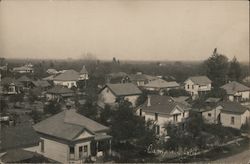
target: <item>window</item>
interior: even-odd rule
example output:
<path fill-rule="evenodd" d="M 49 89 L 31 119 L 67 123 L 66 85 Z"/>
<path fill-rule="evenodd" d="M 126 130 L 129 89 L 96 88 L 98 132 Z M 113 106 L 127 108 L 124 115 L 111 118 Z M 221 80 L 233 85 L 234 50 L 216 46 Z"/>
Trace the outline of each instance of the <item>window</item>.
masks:
<path fill-rule="evenodd" d="M 74 154 L 74 147 L 72 146 L 70 146 L 70 154 Z"/>
<path fill-rule="evenodd" d="M 160 126 L 158 125 L 156 125 L 156 134 L 159 135 L 160 133 Z"/>
<path fill-rule="evenodd" d="M 175 123 L 176 122 L 178 121 L 178 115 L 173 115 L 173 119 Z"/>
<path fill-rule="evenodd" d="M 155 121 L 158 121 L 158 113 L 155 113 Z"/>
<path fill-rule="evenodd" d="M 234 117 L 231 117 L 231 124 L 234 125 L 235 121 Z"/>
<path fill-rule="evenodd" d="M 41 152 L 44 152 L 44 140 L 41 140 Z"/>
<path fill-rule="evenodd" d="M 84 145 L 84 152 L 88 152 L 88 145 Z"/>
<path fill-rule="evenodd" d="M 192 89 L 194 89 L 194 85 L 192 85 Z"/>
<path fill-rule="evenodd" d="M 142 115 L 142 109 L 140 109 L 139 114 L 141 117 Z"/>
<path fill-rule="evenodd" d="M 187 89 L 189 89 L 189 85 L 187 85 Z"/>
<path fill-rule="evenodd" d="M 83 148 L 81 145 L 79 148 L 79 158 L 82 158 L 82 154 Z"/>
<path fill-rule="evenodd" d="M 211 117 L 211 113 L 208 113 L 208 117 Z"/>

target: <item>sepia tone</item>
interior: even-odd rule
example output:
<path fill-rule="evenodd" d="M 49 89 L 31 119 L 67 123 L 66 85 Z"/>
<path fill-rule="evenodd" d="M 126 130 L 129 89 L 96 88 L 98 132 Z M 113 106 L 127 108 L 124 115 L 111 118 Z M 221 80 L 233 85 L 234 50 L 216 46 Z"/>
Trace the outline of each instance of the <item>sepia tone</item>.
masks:
<path fill-rule="evenodd" d="M 0 0 L 0 163 L 176 163 L 250 163 L 250 57 L 249 26 L 249 1 L 217 1 L 115 0 Z"/>

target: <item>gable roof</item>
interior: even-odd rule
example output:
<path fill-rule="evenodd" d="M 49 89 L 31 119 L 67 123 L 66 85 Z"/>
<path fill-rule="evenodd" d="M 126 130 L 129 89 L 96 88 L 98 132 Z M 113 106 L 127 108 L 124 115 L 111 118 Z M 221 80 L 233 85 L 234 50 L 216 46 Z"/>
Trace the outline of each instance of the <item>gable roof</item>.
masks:
<path fill-rule="evenodd" d="M 98 123 L 97 122 L 77 113 L 72 109 L 68 110 L 66 110 L 59 113 L 34 125 L 34 129 L 38 132 L 52 136 L 63 139 L 72 141 L 73 140 L 81 133 L 85 130 L 87 130 L 93 133 L 94 134 L 98 132 L 105 131 L 109 130 L 109 128 Z"/>
<path fill-rule="evenodd" d="M 129 83 L 121 83 L 117 84 L 106 84 L 106 85 L 103 89 L 106 87 L 107 87 L 117 96 L 123 96 L 134 95 L 138 95 L 142 94 L 142 92 L 135 84 Z"/>
<path fill-rule="evenodd" d="M 24 124 L 25 125 L 20 125 L 13 127 L 8 127 L 0 128 L 1 141 L 0 144 L 0 152 L 2 151 L 11 150 L 9 149 L 23 148 L 38 145 L 40 140 L 39 136 L 30 125 Z"/>
<path fill-rule="evenodd" d="M 178 110 L 183 111 L 188 110 L 191 108 L 182 103 L 174 101 L 175 100 L 171 97 L 167 96 L 154 95 L 151 95 L 150 98 L 150 106 L 148 106 L 148 100 L 141 106 L 142 110 L 148 112 L 158 113 L 167 114 L 171 114 L 172 111 L 177 108 Z"/>
<path fill-rule="evenodd" d="M 88 72 L 84 64 L 80 72 L 80 74 L 88 74 Z"/>
<path fill-rule="evenodd" d="M 39 80 L 31 82 L 37 87 L 47 87 L 52 86 L 45 80 Z"/>
<path fill-rule="evenodd" d="M 221 111 L 227 113 L 239 114 L 243 114 L 247 109 L 248 111 L 248 108 L 243 106 L 239 103 L 235 102 L 221 102 L 217 105 L 219 106 L 223 106 L 222 107 Z"/>
<path fill-rule="evenodd" d="M 146 84 L 142 86 L 144 87 L 148 87 L 159 88 L 166 88 L 179 87 L 180 85 L 176 82 L 174 81 L 168 82 L 162 79 L 156 79 L 154 80 L 150 81 Z"/>
<path fill-rule="evenodd" d="M 55 75 L 51 75 L 47 77 L 45 77 L 41 80 L 51 81 L 54 80 Z"/>
<path fill-rule="evenodd" d="M 17 80 L 21 82 L 32 82 L 32 80 L 26 76 L 24 75 L 19 78 Z"/>
<path fill-rule="evenodd" d="M 70 89 L 65 87 L 60 86 L 56 86 L 52 88 L 47 91 L 47 93 L 58 94 L 70 93 L 74 93 L 75 92 Z"/>
<path fill-rule="evenodd" d="M 67 70 L 64 72 L 53 78 L 55 79 L 52 80 L 59 81 L 75 81 L 79 80 L 80 76 L 79 72 L 76 71 L 72 69 L 71 70 Z"/>
<path fill-rule="evenodd" d="M 238 82 L 234 81 L 232 82 L 230 82 L 220 87 L 223 89 L 228 93 L 226 94 L 234 94 L 240 91 L 250 91 L 250 88 Z"/>
<path fill-rule="evenodd" d="M 139 81 L 149 81 L 154 80 L 159 78 L 154 76 L 143 74 L 130 74 L 129 76 L 130 80 L 134 82 Z"/>
<path fill-rule="evenodd" d="M 190 80 L 195 84 L 202 85 L 206 85 L 211 83 L 211 80 L 206 76 L 192 76 L 188 78 L 184 83 L 188 80 Z"/>

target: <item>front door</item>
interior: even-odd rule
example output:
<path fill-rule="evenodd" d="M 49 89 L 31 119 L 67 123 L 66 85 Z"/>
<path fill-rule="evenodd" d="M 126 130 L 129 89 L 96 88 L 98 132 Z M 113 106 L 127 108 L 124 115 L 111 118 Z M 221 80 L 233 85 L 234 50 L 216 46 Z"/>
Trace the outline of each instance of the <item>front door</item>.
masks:
<path fill-rule="evenodd" d="M 82 159 L 80 158 L 85 158 L 89 156 L 88 151 L 88 145 L 83 145 L 85 146 L 80 146 L 79 149 L 79 158 Z"/>

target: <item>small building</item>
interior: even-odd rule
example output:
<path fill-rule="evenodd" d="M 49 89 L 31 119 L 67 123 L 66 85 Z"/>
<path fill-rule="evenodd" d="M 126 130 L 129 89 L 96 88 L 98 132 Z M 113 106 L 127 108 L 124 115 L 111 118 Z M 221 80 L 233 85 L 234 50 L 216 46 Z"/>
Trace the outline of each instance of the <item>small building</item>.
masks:
<path fill-rule="evenodd" d="M 114 72 L 116 73 L 111 73 L 106 75 L 105 78 L 106 83 L 126 83 L 130 81 L 128 74 L 124 72 Z"/>
<path fill-rule="evenodd" d="M 25 89 L 29 89 L 33 87 L 34 87 L 34 85 L 31 79 L 24 75 L 19 78 L 17 80 L 23 84 L 24 88 Z"/>
<path fill-rule="evenodd" d="M 55 75 L 59 73 L 58 72 L 56 69 L 48 69 L 46 72 L 51 75 Z"/>
<path fill-rule="evenodd" d="M 158 77 L 144 74 L 140 73 L 142 72 L 138 72 L 135 74 L 130 74 L 129 77 L 130 81 L 140 87 L 141 86 L 145 85 L 146 84 L 150 81 L 158 79 Z"/>
<path fill-rule="evenodd" d="M 54 77 L 53 76 L 53 81 L 55 85 L 60 85 L 68 87 L 68 88 L 77 87 L 77 82 L 83 80 L 88 80 L 89 78 L 88 73 L 84 65 L 82 69 L 80 72 L 80 73 L 72 69 L 71 70 L 67 70 L 61 71 L 63 72 L 58 75 Z"/>
<path fill-rule="evenodd" d="M 241 105 L 240 103 L 236 102 L 220 102 L 216 107 L 206 110 L 202 111 L 202 115 L 205 121 L 205 122 L 210 123 L 216 123 L 214 124 L 220 123 L 224 126 L 233 128 L 240 129 L 243 124 L 245 124 L 250 117 L 250 114 L 249 109 Z"/>
<path fill-rule="evenodd" d="M 48 81 L 44 80 L 35 80 L 37 81 L 32 81 L 33 85 L 36 87 L 38 87 L 44 90 L 47 90 L 51 85 Z"/>
<path fill-rule="evenodd" d="M 164 134 L 165 130 L 165 125 L 169 123 L 175 124 L 178 123 L 184 122 L 187 117 L 189 116 L 189 112 L 192 108 L 190 106 L 180 102 L 175 101 L 172 97 L 167 96 L 153 95 L 149 95 L 147 101 L 136 109 L 136 114 L 145 118 L 145 120 L 153 120 L 156 124 L 156 134 L 160 135 Z"/>
<path fill-rule="evenodd" d="M 169 81 L 169 82 L 159 78 L 160 79 L 156 79 L 148 82 L 148 83 L 141 86 L 144 89 L 150 91 L 159 91 L 157 92 L 163 91 L 167 91 L 171 89 L 176 89 L 180 87 L 180 85 L 175 81 Z"/>
<path fill-rule="evenodd" d="M 74 96 L 74 91 L 71 90 L 71 89 L 60 86 L 56 86 L 50 89 L 46 92 L 46 99 L 50 101 L 54 101 L 55 100 L 60 101 L 58 100 L 70 98 Z"/>
<path fill-rule="evenodd" d="M 69 163 L 73 162 L 76 163 L 80 163 L 84 162 L 87 157 L 96 156 L 104 156 L 109 154 L 111 150 L 111 136 L 107 134 L 109 128 L 98 123 L 84 116 L 79 114 L 73 109 L 69 109 L 59 113 L 40 122 L 34 125 L 34 128 L 40 136 L 41 141 L 39 145 L 39 152 L 46 157 L 62 163 Z"/>
<path fill-rule="evenodd" d="M 250 88 L 238 82 L 234 81 L 230 82 L 220 87 L 226 91 L 228 100 L 231 101 L 237 101 L 239 102 L 249 100 L 250 94 Z"/>
<path fill-rule="evenodd" d="M 2 93 L 5 94 L 9 95 L 16 94 L 20 93 L 23 87 L 23 84 L 15 79 L 10 77 L 5 77 L 2 79 L 1 80 Z"/>
<path fill-rule="evenodd" d="M 212 83 L 210 79 L 206 76 L 191 76 L 193 77 L 189 77 L 186 81 L 185 79 L 184 85 L 185 83 L 185 87 L 184 87 L 187 92 L 189 92 L 193 99 L 195 99 L 199 97 L 199 95 L 205 94 L 206 93 L 210 91 L 212 87 L 211 84 Z"/>
<path fill-rule="evenodd" d="M 33 73 L 34 71 L 33 67 L 30 65 L 23 65 L 25 66 L 17 67 L 13 68 L 13 72 L 20 73 Z"/>
<path fill-rule="evenodd" d="M 98 103 L 100 107 L 104 107 L 105 105 L 106 104 L 111 106 L 115 106 L 117 104 L 117 100 L 120 99 L 128 100 L 128 101 L 132 103 L 133 106 L 135 106 L 138 98 L 142 93 L 142 92 L 135 84 L 129 83 L 121 83 L 119 84 L 107 84 L 103 87 L 99 93 L 98 98 Z"/>

